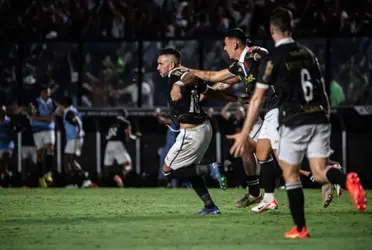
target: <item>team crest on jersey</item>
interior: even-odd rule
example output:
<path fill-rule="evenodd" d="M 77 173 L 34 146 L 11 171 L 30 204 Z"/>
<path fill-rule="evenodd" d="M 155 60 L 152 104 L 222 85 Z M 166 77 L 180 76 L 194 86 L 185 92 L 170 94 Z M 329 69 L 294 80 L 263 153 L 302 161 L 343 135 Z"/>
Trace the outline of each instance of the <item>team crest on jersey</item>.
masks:
<path fill-rule="evenodd" d="M 185 73 L 183 72 L 178 70 L 173 73 L 173 74 L 177 76 L 181 76 Z"/>

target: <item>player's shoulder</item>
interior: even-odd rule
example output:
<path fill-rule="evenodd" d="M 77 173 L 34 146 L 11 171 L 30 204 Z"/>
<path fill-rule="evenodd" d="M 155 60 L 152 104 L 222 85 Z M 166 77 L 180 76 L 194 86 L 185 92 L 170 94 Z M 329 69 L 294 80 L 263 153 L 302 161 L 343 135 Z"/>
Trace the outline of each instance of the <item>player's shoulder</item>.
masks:
<path fill-rule="evenodd" d="M 171 77 L 177 77 L 181 78 L 184 74 L 188 73 L 188 71 L 189 70 L 185 69 L 179 68 L 181 69 L 174 69 L 169 72 L 168 76 Z"/>

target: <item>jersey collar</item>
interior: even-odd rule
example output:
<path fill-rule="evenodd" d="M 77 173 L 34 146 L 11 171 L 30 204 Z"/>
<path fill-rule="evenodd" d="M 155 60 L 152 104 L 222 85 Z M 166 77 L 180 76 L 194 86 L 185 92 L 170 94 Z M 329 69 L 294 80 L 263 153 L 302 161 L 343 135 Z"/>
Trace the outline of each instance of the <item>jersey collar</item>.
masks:
<path fill-rule="evenodd" d="M 277 42 L 275 45 L 275 47 L 277 47 L 284 44 L 294 43 L 294 40 L 292 38 L 288 37 L 289 38 L 285 38 L 281 39 L 278 41 Z"/>
<path fill-rule="evenodd" d="M 245 57 L 249 49 L 249 48 L 250 47 L 246 46 L 241 55 L 239 59 L 240 64 L 241 63 L 244 63 L 245 59 Z"/>
<path fill-rule="evenodd" d="M 176 68 L 172 69 L 170 72 L 169 70 L 168 77 L 170 77 L 172 73 L 172 72 L 176 70 Z"/>

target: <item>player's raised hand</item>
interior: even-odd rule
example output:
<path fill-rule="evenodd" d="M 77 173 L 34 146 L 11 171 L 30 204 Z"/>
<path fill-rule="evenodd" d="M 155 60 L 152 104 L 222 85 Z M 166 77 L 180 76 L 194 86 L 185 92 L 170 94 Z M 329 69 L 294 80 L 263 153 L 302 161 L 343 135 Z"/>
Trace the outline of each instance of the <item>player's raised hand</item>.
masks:
<path fill-rule="evenodd" d="M 249 143 L 246 137 L 243 133 L 237 133 L 233 135 L 227 135 L 226 137 L 235 141 L 233 145 L 230 149 L 229 153 L 235 156 L 233 157 L 238 157 L 242 155 L 246 146 L 247 146 L 246 143 Z"/>
<path fill-rule="evenodd" d="M 181 99 L 182 97 L 181 91 L 181 87 L 179 85 L 175 84 L 174 84 L 171 90 L 171 93 L 170 93 L 172 101 L 177 101 Z"/>

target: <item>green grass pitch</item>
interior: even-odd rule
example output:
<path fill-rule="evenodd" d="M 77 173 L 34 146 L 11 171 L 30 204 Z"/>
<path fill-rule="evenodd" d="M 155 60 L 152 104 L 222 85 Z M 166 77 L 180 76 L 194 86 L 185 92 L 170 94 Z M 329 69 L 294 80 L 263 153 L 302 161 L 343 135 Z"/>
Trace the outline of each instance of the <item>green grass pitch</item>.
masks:
<path fill-rule="evenodd" d="M 223 213 L 218 216 L 198 216 L 192 215 L 203 207 L 192 189 L 87 189 L 83 190 L 63 189 L 0 189 L 0 250 L 13 249 L 121 249 L 211 249 L 215 250 L 224 249 L 234 250 L 239 249 L 263 250 L 276 249 L 309 249 L 313 250 L 372 249 L 372 209 L 367 207 L 365 213 L 357 213 L 347 193 L 340 197 L 335 197 L 333 203 L 326 209 L 322 208 L 320 190 L 305 190 L 307 224 L 312 238 L 300 240 L 283 239 L 283 233 L 293 226 L 289 212 L 286 194 L 284 191 L 277 191 L 277 198 L 279 202 L 279 209 L 276 213 L 254 214 L 248 209 L 237 209 L 232 204 L 243 195 L 246 190 L 240 189 L 231 189 L 224 191 L 212 189 L 211 194 Z M 368 190 L 367 195 L 372 198 L 372 192 Z"/>

